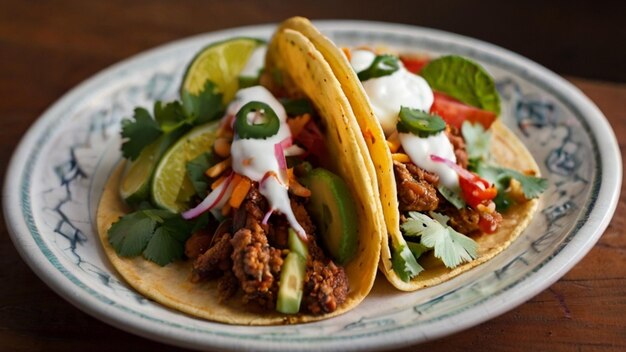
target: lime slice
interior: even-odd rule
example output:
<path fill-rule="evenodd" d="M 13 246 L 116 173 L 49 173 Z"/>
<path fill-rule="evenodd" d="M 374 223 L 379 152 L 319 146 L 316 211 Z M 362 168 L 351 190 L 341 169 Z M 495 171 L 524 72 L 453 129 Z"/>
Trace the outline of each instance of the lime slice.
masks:
<path fill-rule="evenodd" d="M 228 40 L 212 44 L 202 49 L 193 59 L 187 68 L 182 80 L 181 91 L 181 96 L 183 90 L 195 95 L 201 91 L 208 80 L 212 81 L 219 89 L 223 94 L 223 102 L 227 103 L 231 101 L 239 87 L 239 73 L 243 70 L 255 48 L 266 44 L 262 40 L 251 38 L 234 38 Z"/>
<path fill-rule="evenodd" d="M 159 160 L 168 147 L 176 141 L 180 137 L 182 133 L 177 133 L 173 132 L 162 136 L 152 143 L 143 149 L 137 159 L 134 162 L 126 161 L 126 166 L 123 178 L 120 187 L 120 194 L 127 204 L 138 204 L 142 201 L 147 200 L 149 196 L 149 187 L 152 176 Z"/>
<path fill-rule="evenodd" d="M 218 121 L 196 127 L 178 140 L 163 156 L 159 162 L 152 179 L 151 190 L 153 203 L 159 207 L 174 212 L 180 212 L 187 209 L 187 204 L 179 199 L 179 194 L 184 184 L 187 182 L 186 165 L 189 161 L 194 159 L 204 152 L 211 150 L 214 142 L 219 121 Z"/>

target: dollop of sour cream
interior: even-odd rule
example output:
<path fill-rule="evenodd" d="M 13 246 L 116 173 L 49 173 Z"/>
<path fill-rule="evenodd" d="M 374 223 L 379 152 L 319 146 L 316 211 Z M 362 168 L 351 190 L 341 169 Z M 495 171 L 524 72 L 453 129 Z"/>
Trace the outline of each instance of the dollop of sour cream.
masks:
<path fill-rule="evenodd" d="M 267 47 L 265 44 L 256 48 L 253 52 L 248 60 L 246 65 L 240 73 L 240 77 L 256 77 L 259 75 L 260 71 L 264 66 Z"/>
<path fill-rule="evenodd" d="M 362 82 L 364 89 L 370 100 L 373 111 L 387 136 L 396 131 L 396 125 L 401 107 L 408 107 L 425 111 L 430 111 L 434 98 L 432 90 L 426 81 L 421 77 L 408 71 L 400 61 L 399 69 L 390 75 L 370 79 Z M 443 131 L 434 135 L 425 138 L 409 133 L 399 133 L 400 141 L 405 152 L 414 164 L 439 176 L 442 184 L 452 190 L 459 190 L 458 174 L 445 164 L 432 161 L 429 155 L 435 155 L 456 162 L 453 146 Z M 353 68 L 357 73 L 370 67 L 377 55 L 369 50 L 356 50 L 351 52 L 351 58 L 350 62 Z"/>
<path fill-rule="evenodd" d="M 408 71 L 404 67 L 399 61 L 400 68 L 390 75 L 370 79 L 363 82 L 361 82 L 372 104 L 373 112 L 377 117 L 386 135 L 392 134 L 395 130 L 399 111 L 401 106 L 410 107 L 426 111 L 429 111 L 434 99 L 433 93 L 428 84 L 423 78 Z M 366 50 L 357 50 L 351 53 L 351 65 L 357 73 L 366 69 L 371 65 L 376 56 L 373 52 Z"/>
<path fill-rule="evenodd" d="M 274 135 L 264 139 L 241 139 L 237 137 L 233 140 L 231 147 L 232 167 L 233 171 L 260 183 L 259 191 L 268 201 L 270 208 L 285 215 L 292 228 L 299 234 L 304 234 L 304 230 L 297 220 L 292 210 L 288 194 L 288 180 L 284 179 L 275 152 L 275 145 L 286 139 L 291 137 L 291 132 L 287 122 L 287 115 L 285 109 L 275 97 L 265 88 L 261 86 L 255 86 L 238 91 L 233 102 L 227 108 L 225 118 L 230 120 L 247 102 L 258 101 L 268 104 L 275 112 L 280 122 L 279 131 Z M 248 119 L 249 124 L 253 123 L 254 114 L 249 114 Z"/>

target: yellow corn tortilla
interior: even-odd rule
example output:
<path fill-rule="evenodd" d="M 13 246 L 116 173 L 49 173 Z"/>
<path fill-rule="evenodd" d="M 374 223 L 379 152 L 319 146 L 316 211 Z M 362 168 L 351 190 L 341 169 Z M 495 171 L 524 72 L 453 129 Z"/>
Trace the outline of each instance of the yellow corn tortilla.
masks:
<path fill-rule="evenodd" d="M 218 302 L 217 280 L 193 284 L 190 280 L 192 262 L 188 260 L 172 263 L 162 267 L 141 257 L 127 258 L 118 256 L 108 241 L 107 232 L 113 222 L 130 210 L 123 202 L 118 192 L 123 170 L 123 164 L 114 171 L 105 187 L 98 209 L 97 220 L 99 236 L 106 254 L 117 271 L 132 287 L 145 296 L 163 305 L 197 317 L 230 324 L 249 325 L 268 325 L 309 322 L 329 318 L 346 312 L 362 301 L 372 288 L 376 274 L 380 253 L 382 217 L 379 204 L 370 198 L 378 192 L 373 188 L 376 183 L 373 174 L 362 171 L 373 169 L 361 137 L 352 131 L 356 123 L 349 103 L 331 69 L 310 41 L 298 32 L 279 30 L 273 38 L 268 50 L 267 65 L 282 72 L 295 87 L 290 87 L 305 94 L 319 112 L 326 132 L 325 140 L 331 162 L 331 169 L 345 180 L 354 199 L 359 219 L 358 226 L 358 248 L 355 257 L 344 267 L 349 281 L 349 292 L 346 301 L 334 312 L 323 315 L 298 314 L 287 315 L 272 311 L 255 309 L 253 305 L 243 305 L 237 295 L 223 303 Z"/>
<path fill-rule="evenodd" d="M 357 76 L 344 54 L 334 43 L 324 36 L 303 17 L 295 17 L 283 22 L 282 28 L 301 32 L 310 40 L 324 57 L 338 79 L 346 96 L 349 101 L 375 167 L 373 176 L 377 181 L 379 195 L 372 194 L 372 198 L 380 199 L 385 221 L 385 227 L 381 227 L 382 235 L 380 269 L 391 283 L 400 290 L 411 291 L 438 284 L 458 275 L 492 258 L 511 244 L 530 222 L 538 206 L 538 200 L 532 200 L 513 207 L 503 214 L 503 221 L 499 229 L 495 234 L 483 235 L 475 239 L 479 245 L 478 258 L 471 262 L 449 270 L 438 260 L 431 258 L 419 262 L 427 269 L 409 282 L 403 282 L 393 270 L 391 260 L 391 246 L 397 247 L 403 240 L 399 225 L 400 216 L 392 158 L 382 129 L 372 109 L 368 98 Z M 490 151 L 498 164 L 518 170 L 532 170 L 539 176 L 539 169 L 532 156 L 518 138 L 498 120 L 493 125 L 493 138 Z"/>

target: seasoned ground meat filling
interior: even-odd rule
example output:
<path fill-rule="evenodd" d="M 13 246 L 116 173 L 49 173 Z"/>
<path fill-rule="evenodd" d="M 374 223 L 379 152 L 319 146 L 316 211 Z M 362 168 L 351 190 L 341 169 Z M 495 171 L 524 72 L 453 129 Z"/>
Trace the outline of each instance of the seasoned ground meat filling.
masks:
<path fill-rule="evenodd" d="M 345 301 L 348 293 L 348 284 L 347 277 L 343 268 L 337 266 L 330 260 L 322 260 L 309 258 L 307 262 L 307 269 L 305 278 L 304 295 L 304 303 L 308 311 L 314 314 L 327 313 L 334 311 L 337 307 Z"/>
<path fill-rule="evenodd" d="M 193 281 L 218 278 L 218 289 L 220 300 L 231 298 L 238 290 L 243 291 L 243 301 L 253 303 L 273 310 L 277 297 L 281 269 L 288 250 L 288 234 L 289 224 L 283 216 L 273 215 L 268 225 L 260 224 L 268 208 L 267 202 L 254 184 L 240 207 L 235 212 L 232 220 L 225 220 L 218 228 L 213 236 L 203 233 L 192 236 L 186 244 L 186 252 L 190 258 L 194 259 L 193 270 Z M 345 301 L 349 289 L 347 277 L 343 268 L 336 265 L 326 257 L 323 251 L 315 242 L 315 227 L 303 205 L 292 199 L 291 204 L 294 215 L 307 234 L 309 254 L 306 267 L 302 309 L 315 314 L 332 312 Z"/>
<path fill-rule="evenodd" d="M 231 258 L 233 262 L 232 271 L 239 281 L 240 286 L 244 293 L 244 301 L 247 302 L 253 301 L 261 305 L 270 309 L 274 307 L 278 288 L 277 283 L 280 277 L 280 270 L 283 263 L 282 254 L 281 250 L 271 247 L 263 230 L 257 223 L 252 230 L 245 228 L 239 230 L 233 237 L 231 243 L 233 247 Z"/>
<path fill-rule="evenodd" d="M 402 212 L 411 211 L 418 211 L 422 212 L 435 210 L 438 206 L 439 200 L 437 196 L 437 192 L 436 185 L 438 181 L 438 176 L 427 172 L 411 163 L 404 164 L 394 160 L 394 167 L 400 211 Z"/>

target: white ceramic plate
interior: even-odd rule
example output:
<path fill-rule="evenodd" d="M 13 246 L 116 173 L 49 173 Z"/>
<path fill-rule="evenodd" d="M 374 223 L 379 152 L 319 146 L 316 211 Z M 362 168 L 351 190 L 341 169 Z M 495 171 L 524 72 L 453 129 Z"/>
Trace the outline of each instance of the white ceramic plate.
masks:
<path fill-rule="evenodd" d="M 551 185 L 543 197 L 542 206 L 532 223 L 515 243 L 494 259 L 442 285 L 412 293 L 396 292 L 381 278 L 364 302 L 348 314 L 313 324 L 270 327 L 229 326 L 192 318 L 145 299 L 123 283 L 104 257 L 95 230 L 94 215 L 103 185 L 120 156 L 120 119 L 131 114 L 133 107 L 141 105 L 150 109 L 154 100 L 175 98 L 184 67 L 196 51 L 210 42 L 234 36 L 269 37 L 275 26 L 244 27 L 193 37 L 154 49 L 113 66 L 73 89 L 41 116 L 24 137 L 12 160 L 6 181 L 3 199 L 5 216 L 16 247 L 29 265 L 51 288 L 84 311 L 122 329 L 156 340 L 193 348 L 350 351 L 403 346 L 446 335 L 477 324 L 511 309 L 534 296 L 561 277 L 590 250 L 608 224 L 616 206 L 622 178 L 621 158 L 614 135 L 605 118 L 592 102 L 566 81 L 542 67 L 511 52 L 470 38 L 423 28 L 370 22 L 330 21 L 317 23 L 320 29 L 340 45 L 383 44 L 405 51 L 425 52 L 435 55 L 453 52 L 480 61 L 495 77 L 503 99 L 503 119 L 529 147 Z"/>

